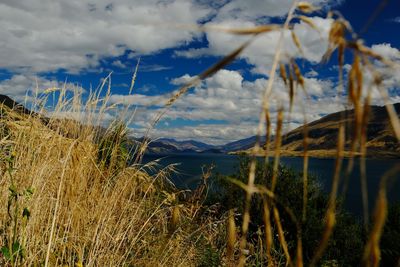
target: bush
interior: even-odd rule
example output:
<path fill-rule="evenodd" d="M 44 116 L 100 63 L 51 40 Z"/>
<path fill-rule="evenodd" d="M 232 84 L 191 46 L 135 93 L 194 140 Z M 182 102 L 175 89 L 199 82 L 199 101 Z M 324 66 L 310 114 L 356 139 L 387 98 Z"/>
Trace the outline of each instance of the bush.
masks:
<path fill-rule="evenodd" d="M 276 204 L 281 217 L 282 224 L 291 255 L 295 255 L 297 232 L 296 224 L 288 214 L 287 209 L 291 210 L 302 229 L 303 259 L 306 264 L 310 261 L 320 241 L 324 228 L 324 220 L 328 199 L 327 194 L 323 192 L 315 176 L 308 177 L 308 186 L 307 219 L 302 223 L 303 189 L 302 174 L 282 165 L 278 169 L 277 185 L 275 191 L 278 200 Z M 343 210 L 340 201 L 338 201 L 336 218 L 337 222 L 334 232 L 324 256 L 321 262 L 330 262 L 334 260 L 341 266 L 356 266 L 360 261 L 362 256 L 364 240 L 362 226 L 355 218 Z M 234 179 L 247 184 L 250 159 L 246 157 L 242 157 L 236 174 L 229 176 L 217 175 L 206 203 L 221 203 L 221 213 L 234 208 L 238 214 L 243 214 L 245 196 L 245 192 L 229 180 Z M 259 231 L 263 231 L 263 198 L 259 195 L 253 195 L 251 202 L 251 219 L 248 236 L 251 244 L 256 246 L 260 245 L 258 239 Z M 267 165 L 259 161 L 256 169 L 255 184 L 270 187 L 272 175 L 272 164 Z M 279 248 L 279 242 L 275 233 L 275 249 Z M 241 216 L 237 216 L 237 224 L 241 224 Z M 254 251 L 263 251 L 261 248 Z"/>
<path fill-rule="evenodd" d="M 388 210 L 388 215 L 386 223 L 384 229 L 380 244 L 382 253 L 381 266 L 396 266 L 400 261 L 400 203 L 395 204 L 390 206 Z"/>
<path fill-rule="evenodd" d="M 120 170 L 125 167 L 129 157 L 129 152 L 126 147 L 127 140 L 127 129 L 126 124 L 120 121 L 115 121 L 109 128 L 101 139 L 99 144 L 98 155 L 98 163 L 104 167 L 116 171 Z"/>

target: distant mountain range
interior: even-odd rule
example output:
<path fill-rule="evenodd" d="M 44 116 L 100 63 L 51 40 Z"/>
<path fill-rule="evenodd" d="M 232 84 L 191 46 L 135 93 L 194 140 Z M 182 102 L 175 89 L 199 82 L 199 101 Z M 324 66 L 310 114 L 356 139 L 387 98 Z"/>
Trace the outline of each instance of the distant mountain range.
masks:
<path fill-rule="evenodd" d="M 150 140 L 146 153 L 157 154 L 180 153 L 202 153 L 216 148 L 212 145 L 206 144 L 198 141 L 190 140 L 182 141 L 178 141 L 174 139 L 168 138 L 162 138 L 158 139 Z M 132 141 L 139 143 L 142 143 L 144 140 L 143 136 L 142 138 L 137 138 Z M 220 151 L 215 151 L 218 153 L 223 153 Z"/>
<path fill-rule="evenodd" d="M 353 129 L 354 117 L 354 110 L 347 110 L 330 114 L 325 116 L 320 119 L 299 127 L 283 135 L 281 154 L 288 156 L 301 156 L 303 152 L 303 137 L 304 127 L 308 128 L 308 151 L 311 156 L 322 157 L 332 157 L 336 154 L 337 137 L 339 125 L 343 122 L 346 127 L 346 140 L 350 140 Z M 367 156 L 374 157 L 393 157 L 400 158 L 400 144 L 394 134 L 386 108 L 383 106 L 370 106 L 370 116 L 367 128 Z M 173 139 L 159 139 L 151 144 L 148 153 L 186 153 L 190 152 L 215 153 L 224 153 L 247 152 L 254 146 L 256 139 L 256 135 L 251 137 L 228 143 L 224 145 L 214 146 L 192 140 L 182 141 L 177 141 Z M 400 103 L 396 103 L 394 107 L 397 113 L 400 114 Z M 345 147 L 346 152 L 350 150 L 350 141 L 347 141 Z M 265 136 L 261 140 L 261 145 L 265 146 Z M 270 150 L 273 150 L 273 143 L 271 141 Z"/>
<path fill-rule="evenodd" d="M 198 152 L 202 152 L 202 151 L 215 148 L 215 146 L 207 144 L 202 142 L 191 140 L 182 141 L 178 141 L 174 139 L 168 138 L 163 138 L 156 140 L 165 144 L 169 144 L 177 147 L 181 150 L 193 150 Z"/>
<path fill-rule="evenodd" d="M 197 141 L 193 140 L 178 141 L 174 139 L 168 138 L 162 138 L 151 141 L 146 152 L 154 154 L 160 153 L 164 154 L 169 153 L 228 153 L 251 148 L 255 144 L 256 136 L 251 137 L 232 142 L 222 145 L 212 145 Z M 265 138 L 263 138 L 261 142 L 265 142 Z M 137 141 L 143 140 L 141 137 Z"/>

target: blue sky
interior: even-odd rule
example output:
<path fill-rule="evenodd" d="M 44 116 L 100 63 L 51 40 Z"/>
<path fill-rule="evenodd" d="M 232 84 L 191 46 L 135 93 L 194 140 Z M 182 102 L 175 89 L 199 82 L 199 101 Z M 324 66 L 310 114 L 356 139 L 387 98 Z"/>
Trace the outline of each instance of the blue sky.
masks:
<path fill-rule="evenodd" d="M 233 50 L 249 38 L 215 31 L 201 32 L 195 29 L 194 25 L 219 25 L 223 27 L 250 27 L 258 24 L 273 23 L 282 24 L 292 1 L 286 0 L 221 0 L 217 1 L 199 0 L 123 0 L 119 1 L 103 0 L 92 1 L 82 0 L 61 1 L 43 0 L 2 0 L 0 7 L 0 93 L 9 95 L 20 101 L 33 94 L 36 89 L 42 91 L 50 87 L 59 87 L 66 82 L 69 87 L 79 86 L 87 91 L 98 86 L 102 79 L 112 72 L 112 96 L 110 104 L 119 103 L 132 105 L 131 112 L 135 112 L 134 120 L 129 126 L 137 137 L 143 134 L 154 116 L 177 88 Z M 179 139 L 194 139 L 219 145 L 255 134 L 261 106 L 261 97 L 268 79 L 267 74 L 271 66 L 279 33 L 278 31 L 260 35 L 244 52 L 238 60 L 204 81 L 179 99 L 168 111 L 151 134 L 155 137 L 171 137 Z M 312 0 L 313 5 L 321 7 L 321 11 L 309 16 L 318 28 L 318 32 L 298 20 L 293 21 L 294 30 L 300 41 L 303 51 L 301 56 L 289 33 L 285 33 L 282 62 L 295 57 L 306 79 L 306 88 L 310 97 L 308 100 L 299 90 L 296 103 L 304 103 L 307 121 L 315 120 L 326 114 L 343 109 L 345 98 L 338 96 L 337 79 L 337 63 L 334 58 L 327 64 L 319 63 L 327 47 L 327 38 L 332 20 L 326 18 L 326 10 L 337 10 L 350 21 L 354 30 L 372 50 L 400 64 L 400 1 L 390 1 L 371 24 L 364 30 L 369 18 L 383 1 L 361 0 L 334 1 L 328 0 Z M 377 69 L 385 74 L 386 80 L 384 85 L 389 92 L 391 102 L 400 102 L 400 68 L 388 69 L 378 64 Z M 272 118 L 275 114 L 279 105 L 288 106 L 288 94 L 282 80 L 276 79 L 270 101 Z M 301 105 L 297 105 L 285 122 L 286 131 L 302 124 L 304 120 Z M 133 95 L 127 97 L 133 71 L 140 57 L 140 64 Z M 373 104 L 384 104 L 377 92 L 373 92 Z M 349 52 L 346 56 L 346 64 L 350 62 L 352 56 Z"/>

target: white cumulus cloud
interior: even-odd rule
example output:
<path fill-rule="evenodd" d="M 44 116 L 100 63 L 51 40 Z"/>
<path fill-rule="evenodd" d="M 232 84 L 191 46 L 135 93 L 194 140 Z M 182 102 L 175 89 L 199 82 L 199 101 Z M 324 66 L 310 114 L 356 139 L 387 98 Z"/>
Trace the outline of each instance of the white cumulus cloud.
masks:
<path fill-rule="evenodd" d="M 0 1 L 0 68 L 21 72 L 44 72 L 62 69 L 72 72 L 78 72 L 83 69 L 97 67 L 101 58 L 121 56 L 126 50 L 131 50 L 138 54 L 151 54 L 166 48 L 176 47 L 190 42 L 200 34 L 198 32 L 177 28 L 176 25 L 194 25 L 208 16 L 213 9 L 189 0 L 160 1 L 156 0 L 138 0 L 134 1 L 122 0 L 113 2 L 102 0 L 95 1 L 83 0 L 60 1 L 46 0 L 33 0 L 29 1 L 15 0 Z"/>

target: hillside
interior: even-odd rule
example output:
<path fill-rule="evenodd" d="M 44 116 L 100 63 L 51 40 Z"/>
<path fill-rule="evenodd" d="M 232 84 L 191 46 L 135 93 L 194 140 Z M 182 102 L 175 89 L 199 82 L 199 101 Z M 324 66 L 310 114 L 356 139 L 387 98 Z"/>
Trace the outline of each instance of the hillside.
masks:
<path fill-rule="evenodd" d="M 162 138 L 157 140 L 158 142 L 162 142 L 164 144 L 169 144 L 176 147 L 178 150 L 183 151 L 190 151 L 201 152 L 205 150 L 212 149 L 214 148 L 214 146 L 201 142 L 193 140 L 190 140 L 178 141 L 174 139 L 170 138 Z"/>
<path fill-rule="evenodd" d="M 350 151 L 350 144 L 351 136 L 353 131 L 352 127 L 354 122 L 354 110 L 347 110 L 334 113 L 325 116 L 320 119 L 307 124 L 308 134 L 308 149 L 311 156 L 324 157 L 330 157 L 335 155 L 337 140 L 337 136 L 339 125 L 343 122 L 346 126 L 346 151 Z M 367 157 L 400 157 L 400 145 L 395 136 L 385 106 L 371 106 L 369 120 L 367 128 Z M 301 126 L 283 135 L 282 140 L 282 155 L 291 156 L 301 156 L 303 149 L 303 138 L 304 126 Z M 400 102 L 394 105 L 398 115 L 400 111 Z M 247 147 L 242 147 L 241 151 L 246 150 L 248 151 Z M 273 143 L 271 143 L 270 149 L 273 150 Z"/>
<path fill-rule="evenodd" d="M 9 97 L 5 95 L 0 94 L 0 104 L 5 106 L 19 113 L 27 114 L 27 115 L 32 113 L 31 111 L 27 109 L 21 104 L 15 101 Z"/>
<path fill-rule="evenodd" d="M 219 147 L 222 151 L 229 152 L 233 152 L 233 151 L 249 149 L 255 144 L 256 140 L 256 136 L 251 136 L 251 137 L 243 139 L 238 140 L 233 142 L 228 143 Z M 262 137 L 262 142 L 265 142 L 265 137 Z"/>

